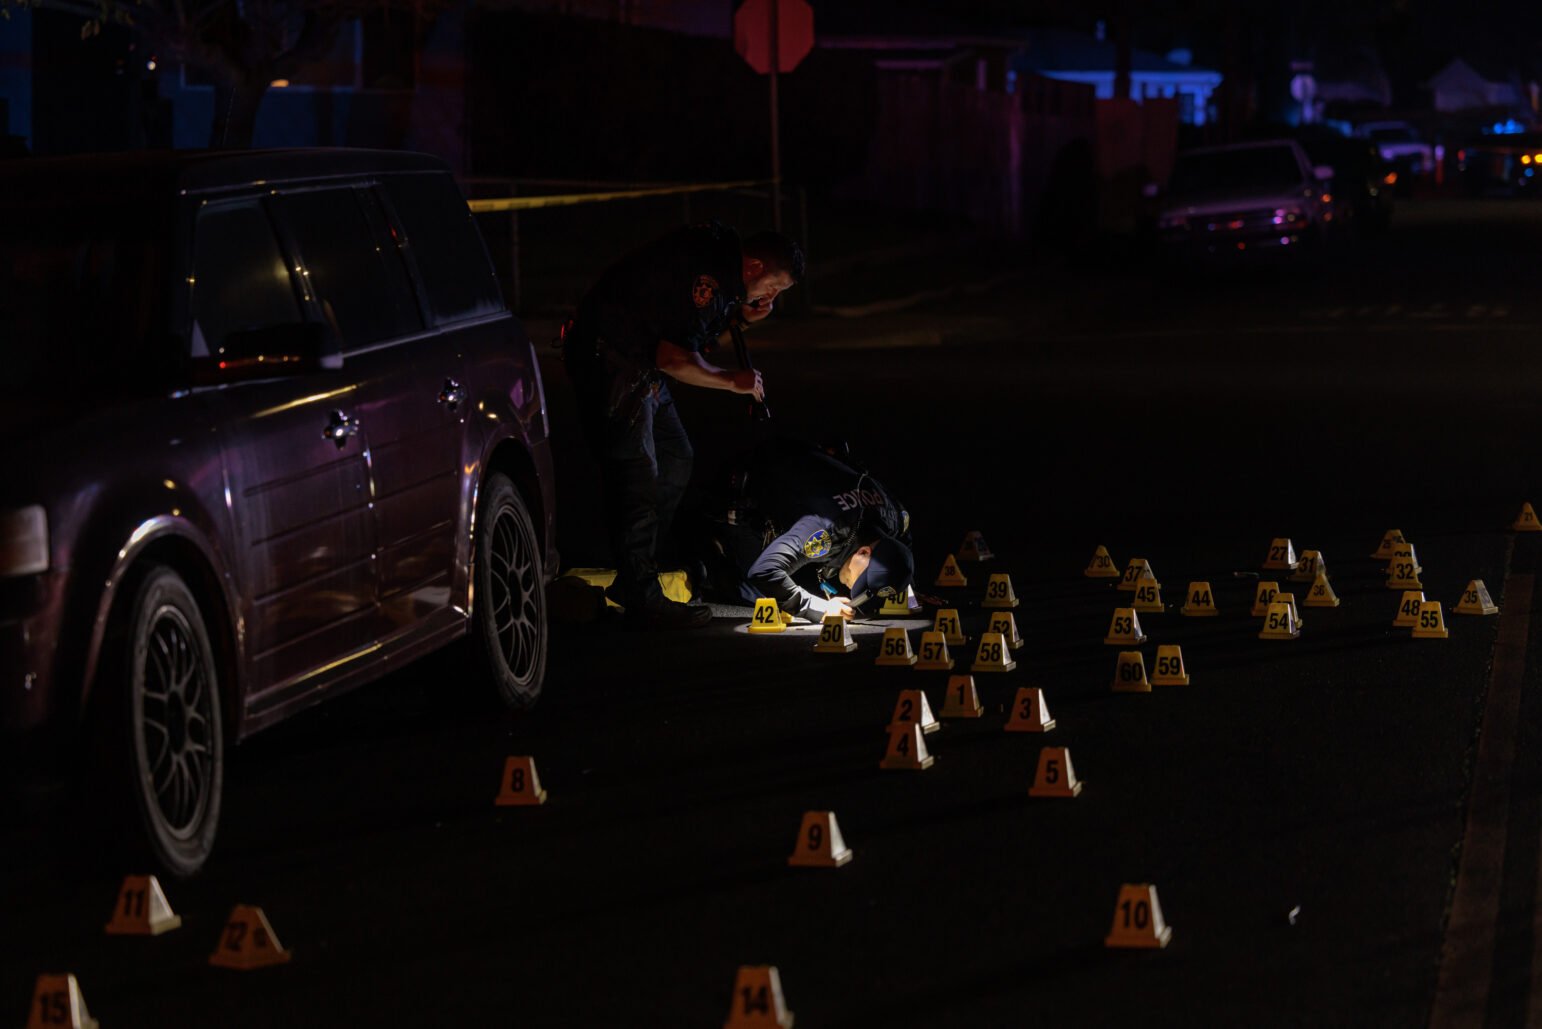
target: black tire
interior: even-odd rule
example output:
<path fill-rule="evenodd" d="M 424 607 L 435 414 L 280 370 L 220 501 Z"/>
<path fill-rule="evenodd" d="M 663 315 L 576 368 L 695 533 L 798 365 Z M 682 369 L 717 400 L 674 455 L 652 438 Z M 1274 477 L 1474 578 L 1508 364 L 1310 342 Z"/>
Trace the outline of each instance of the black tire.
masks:
<path fill-rule="evenodd" d="M 537 702 L 544 683 L 549 631 L 541 548 L 532 521 L 518 492 L 507 476 L 494 472 L 483 484 L 475 531 L 473 569 L 474 597 L 472 615 L 473 650 L 504 706 L 525 711 Z"/>
<path fill-rule="evenodd" d="M 197 600 L 177 572 L 158 564 L 141 575 L 113 638 L 117 644 L 103 684 L 110 693 L 100 699 L 113 755 L 113 773 L 130 792 L 150 855 L 162 869 L 179 878 L 194 875 L 207 860 L 215 839 L 221 806 L 224 760 L 219 678 L 212 645 Z"/>

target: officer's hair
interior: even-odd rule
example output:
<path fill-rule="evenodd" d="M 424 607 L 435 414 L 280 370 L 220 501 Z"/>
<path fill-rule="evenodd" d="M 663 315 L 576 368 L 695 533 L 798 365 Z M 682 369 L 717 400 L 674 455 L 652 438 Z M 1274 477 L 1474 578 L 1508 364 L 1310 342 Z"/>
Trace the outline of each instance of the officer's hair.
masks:
<path fill-rule="evenodd" d="M 768 230 L 753 234 L 742 242 L 742 253 L 744 257 L 758 259 L 770 269 L 788 272 L 796 283 L 803 281 L 805 270 L 805 257 L 799 244 L 788 235 Z"/>

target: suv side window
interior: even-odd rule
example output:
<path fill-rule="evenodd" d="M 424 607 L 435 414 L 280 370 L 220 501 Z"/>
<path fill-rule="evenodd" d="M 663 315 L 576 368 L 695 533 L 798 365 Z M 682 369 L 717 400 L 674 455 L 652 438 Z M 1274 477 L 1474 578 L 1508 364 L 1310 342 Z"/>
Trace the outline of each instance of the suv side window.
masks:
<path fill-rule="evenodd" d="M 223 343 L 230 334 L 302 323 L 302 317 L 289 271 L 260 198 L 237 202 L 204 205 L 197 217 L 194 248 L 192 356 L 196 358 L 219 357 Z"/>
<path fill-rule="evenodd" d="M 345 351 L 422 330 L 422 325 L 406 272 L 393 246 L 388 253 L 366 219 L 357 190 L 350 188 L 306 191 L 282 195 L 279 202 L 288 228 L 299 250 L 305 281 L 329 323 L 333 325 Z"/>
<path fill-rule="evenodd" d="M 409 253 L 413 256 L 428 298 L 430 318 L 435 325 L 501 313 L 506 309 L 484 244 L 465 201 L 449 174 L 429 174 L 388 176 L 385 186 L 391 205 L 406 234 Z"/>

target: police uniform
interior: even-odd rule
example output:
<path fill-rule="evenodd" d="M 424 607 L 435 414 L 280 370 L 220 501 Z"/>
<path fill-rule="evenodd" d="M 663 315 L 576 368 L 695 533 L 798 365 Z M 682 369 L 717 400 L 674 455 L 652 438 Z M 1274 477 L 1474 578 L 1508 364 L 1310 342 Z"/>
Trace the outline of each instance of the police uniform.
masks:
<path fill-rule="evenodd" d="M 734 590 L 746 603 L 763 596 L 775 598 L 783 611 L 815 621 L 823 614 L 827 602 L 795 581 L 800 572 L 812 565 L 819 581 L 837 588 L 839 571 L 857 547 L 876 538 L 887 541 L 892 552 L 902 551 L 903 562 L 889 560 L 884 583 L 874 583 L 869 596 L 863 596 L 866 574 L 853 589 L 852 605 L 871 613 L 882 599 L 903 592 L 911 580 L 909 514 L 876 479 L 849 461 L 810 444 L 781 440 L 764 443 L 732 480 L 716 507 L 709 500 L 702 524 L 722 549 L 717 561 L 712 560 L 711 546 L 703 563 L 720 594 Z"/>
<path fill-rule="evenodd" d="M 578 305 L 575 318 L 564 338 L 564 359 L 578 397 L 585 433 L 601 464 L 606 492 L 606 518 L 624 603 L 658 602 L 657 553 L 690 478 L 693 451 L 654 355 L 661 340 L 701 354 L 721 336 L 746 295 L 739 235 L 715 221 L 678 229 L 628 255 L 608 269 Z"/>

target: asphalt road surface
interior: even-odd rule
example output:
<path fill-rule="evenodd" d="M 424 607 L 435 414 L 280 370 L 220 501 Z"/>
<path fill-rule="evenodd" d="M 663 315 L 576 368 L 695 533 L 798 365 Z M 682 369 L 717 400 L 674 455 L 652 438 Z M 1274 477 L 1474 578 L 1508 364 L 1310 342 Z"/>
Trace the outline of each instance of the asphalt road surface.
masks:
<path fill-rule="evenodd" d="M 62 859 L 32 822 L 5 826 L 6 888 L 0 900 L 0 1012 L 21 1025 L 37 973 L 73 971 L 102 1026 L 723 1025 L 740 965 L 775 964 L 798 1026 L 1518 1025 L 1542 1019 L 1537 925 L 1542 843 L 1542 719 L 1531 633 L 1541 536 L 1508 531 L 1523 502 L 1539 503 L 1542 296 L 1533 286 L 1542 207 L 1517 202 L 1405 203 L 1389 235 L 1337 254 L 1319 275 L 1287 269 L 1089 272 L 1051 267 L 929 305 L 856 319 L 783 320 L 750 337 L 780 433 L 848 442 L 910 508 L 924 583 L 969 530 L 983 531 L 995 560 L 964 564 L 968 587 L 931 589 L 959 607 L 969 642 L 953 655 L 966 672 L 988 614 L 978 606 L 990 571 L 1011 573 L 1023 643 L 1012 672 L 975 675 L 985 712 L 926 737 L 937 762 L 924 772 L 879 769 L 898 690 L 921 687 L 939 709 L 949 674 L 875 666 L 883 627 L 930 628 L 922 618 L 859 625 L 851 655 L 814 654 L 814 627 L 750 637 L 747 609 L 724 609 L 707 631 L 645 637 L 606 623 L 556 625 L 546 697 L 529 716 L 500 713 L 441 656 L 256 736 L 233 752 L 218 850 L 197 879 L 163 884 L 184 926 L 154 939 L 103 935 L 123 873 Z M 1097 546 L 1151 562 L 1168 610 L 1141 615 L 1148 672 L 1158 644 L 1180 644 L 1191 683 L 1133 695 L 1111 691 L 1118 650 L 1103 638 L 1128 593 L 1082 574 Z M 1249 607 L 1273 539 L 1322 552 L 1340 607 L 1304 608 L 1298 640 L 1263 640 Z M 557 432 L 564 563 L 604 563 L 591 464 L 580 448 L 560 364 L 546 372 Z M 1443 602 L 1449 639 L 1418 639 L 1391 625 L 1399 598 L 1370 554 L 1393 527 L 1416 545 L 1425 597 Z M 261 905 L 291 962 L 256 972 L 207 965 L 234 903 Z M 703 470 L 750 437 L 742 399 L 678 390 Z M 1122 884 L 1152 884 L 1173 937 L 1164 950 L 1105 948 Z M 840 869 L 788 868 L 805 811 L 833 810 L 854 860 Z M 543 807 L 494 807 L 505 756 L 533 755 L 550 799 Z M 1028 795 L 1043 746 L 1067 747 L 1084 789 L 1072 799 Z M 1022 686 L 1041 688 L 1057 726 L 1045 735 L 1003 732 L 1007 709 Z M 1471 578 L 1483 579 L 1503 613 L 1481 618 L 1451 610 Z M 1190 580 L 1210 581 L 1221 615 L 1189 619 L 1176 610 Z"/>

